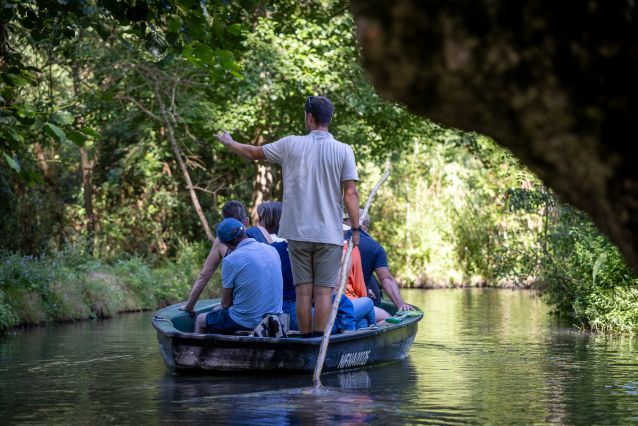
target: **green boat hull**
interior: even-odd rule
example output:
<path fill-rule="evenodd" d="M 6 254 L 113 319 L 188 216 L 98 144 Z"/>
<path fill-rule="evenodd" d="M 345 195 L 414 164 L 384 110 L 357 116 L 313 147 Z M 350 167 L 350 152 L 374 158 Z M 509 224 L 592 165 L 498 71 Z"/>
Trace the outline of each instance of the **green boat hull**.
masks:
<path fill-rule="evenodd" d="M 302 339 L 297 337 L 279 338 L 254 337 L 241 335 L 221 335 L 193 333 L 194 321 L 188 314 L 177 309 L 183 304 L 176 304 L 158 311 L 153 319 L 162 355 L 170 372 L 266 372 L 270 371 L 287 372 L 312 372 L 316 364 L 321 338 Z M 333 371 L 351 369 L 403 359 L 407 356 L 415 338 L 419 322 L 424 314 L 419 310 L 417 315 L 407 318 L 396 324 L 386 324 L 382 327 L 361 329 L 353 333 L 332 335 L 324 364 L 324 371 Z M 219 298 L 199 301 L 196 307 L 197 314 L 211 311 L 219 302 Z"/>

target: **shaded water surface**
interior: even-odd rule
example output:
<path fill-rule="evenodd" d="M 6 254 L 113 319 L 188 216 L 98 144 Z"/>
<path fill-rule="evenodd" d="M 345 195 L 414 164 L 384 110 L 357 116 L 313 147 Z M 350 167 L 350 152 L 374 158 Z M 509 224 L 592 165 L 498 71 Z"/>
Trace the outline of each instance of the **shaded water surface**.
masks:
<path fill-rule="evenodd" d="M 602 424 L 638 423 L 638 339 L 596 336 L 557 324 L 544 304 L 532 293 L 475 289 L 465 290 L 404 291 L 406 300 L 423 308 L 426 313 L 408 360 L 352 372 L 325 375 L 321 393 L 310 392 L 311 377 L 299 375 L 281 377 L 234 375 L 200 377 L 168 375 L 163 365 L 150 321 L 152 313 L 122 315 L 112 320 L 45 326 L 0 339 L 0 423 L 130 424 L 138 423 L 304 424 L 317 422 L 409 424 L 422 423 L 451 424 L 465 423 L 498 424 L 519 423 Z"/>

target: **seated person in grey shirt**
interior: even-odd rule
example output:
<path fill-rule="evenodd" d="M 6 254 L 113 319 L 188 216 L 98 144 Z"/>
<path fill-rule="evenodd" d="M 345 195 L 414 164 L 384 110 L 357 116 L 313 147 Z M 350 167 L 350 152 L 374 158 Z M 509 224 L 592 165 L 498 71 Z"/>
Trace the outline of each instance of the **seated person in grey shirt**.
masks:
<path fill-rule="evenodd" d="M 282 313 L 282 280 L 280 259 L 276 249 L 246 236 L 245 227 L 237 219 L 227 218 L 218 224 L 216 230 L 219 241 L 226 246 L 228 253 L 222 261 L 222 296 L 221 309 L 198 315 L 196 322 L 196 333 L 206 333 L 231 334 L 237 331 L 254 329 L 267 313 Z"/>

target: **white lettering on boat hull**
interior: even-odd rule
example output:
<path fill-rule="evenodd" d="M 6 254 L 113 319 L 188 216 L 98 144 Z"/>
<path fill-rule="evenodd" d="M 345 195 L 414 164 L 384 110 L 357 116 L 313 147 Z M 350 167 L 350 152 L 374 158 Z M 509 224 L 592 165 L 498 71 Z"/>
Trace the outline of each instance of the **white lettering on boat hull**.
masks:
<path fill-rule="evenodd" d="M 342 355 L 338 366 L 339 369 L 352 367 L 357 366 L 365 365 L 367 363 L 370 351 L 371 350 L 356 352 L 350 353 L 346 353 Z"/>

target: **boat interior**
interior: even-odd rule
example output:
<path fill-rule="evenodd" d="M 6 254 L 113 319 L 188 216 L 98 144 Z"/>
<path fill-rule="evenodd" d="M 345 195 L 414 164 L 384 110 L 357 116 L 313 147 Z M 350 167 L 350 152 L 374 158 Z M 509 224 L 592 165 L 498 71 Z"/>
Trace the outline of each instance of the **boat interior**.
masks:
<path fill-rule="evenodd" d="M 195 320 L 188 313 L 178 309 L 179 305 L 174 305 L 163 309 L 159 312 L 155 319 L 170 322 L 175 330 L 184 333 L 194 333 Z M 198 302 L 195 309 L 198 314 L 209 312 L 219 305 L 220 299 L 210 299 Z M 390 302 L 386 300 L 382 300 L 380 307 L 394 316 L 397 312 L 397 308 Z M 239 335 L 247 336 L 252 332 L 248 331 L 239 331 L 234 334 Z M 291 330 L 287 332 L 290 337 L 300 333 L 297 331 Z M 391 324 L 383 323 L 380 327 L 388 326 Z M 370 328 L 365 328 L 360 331 L 368 330 Z"/>

